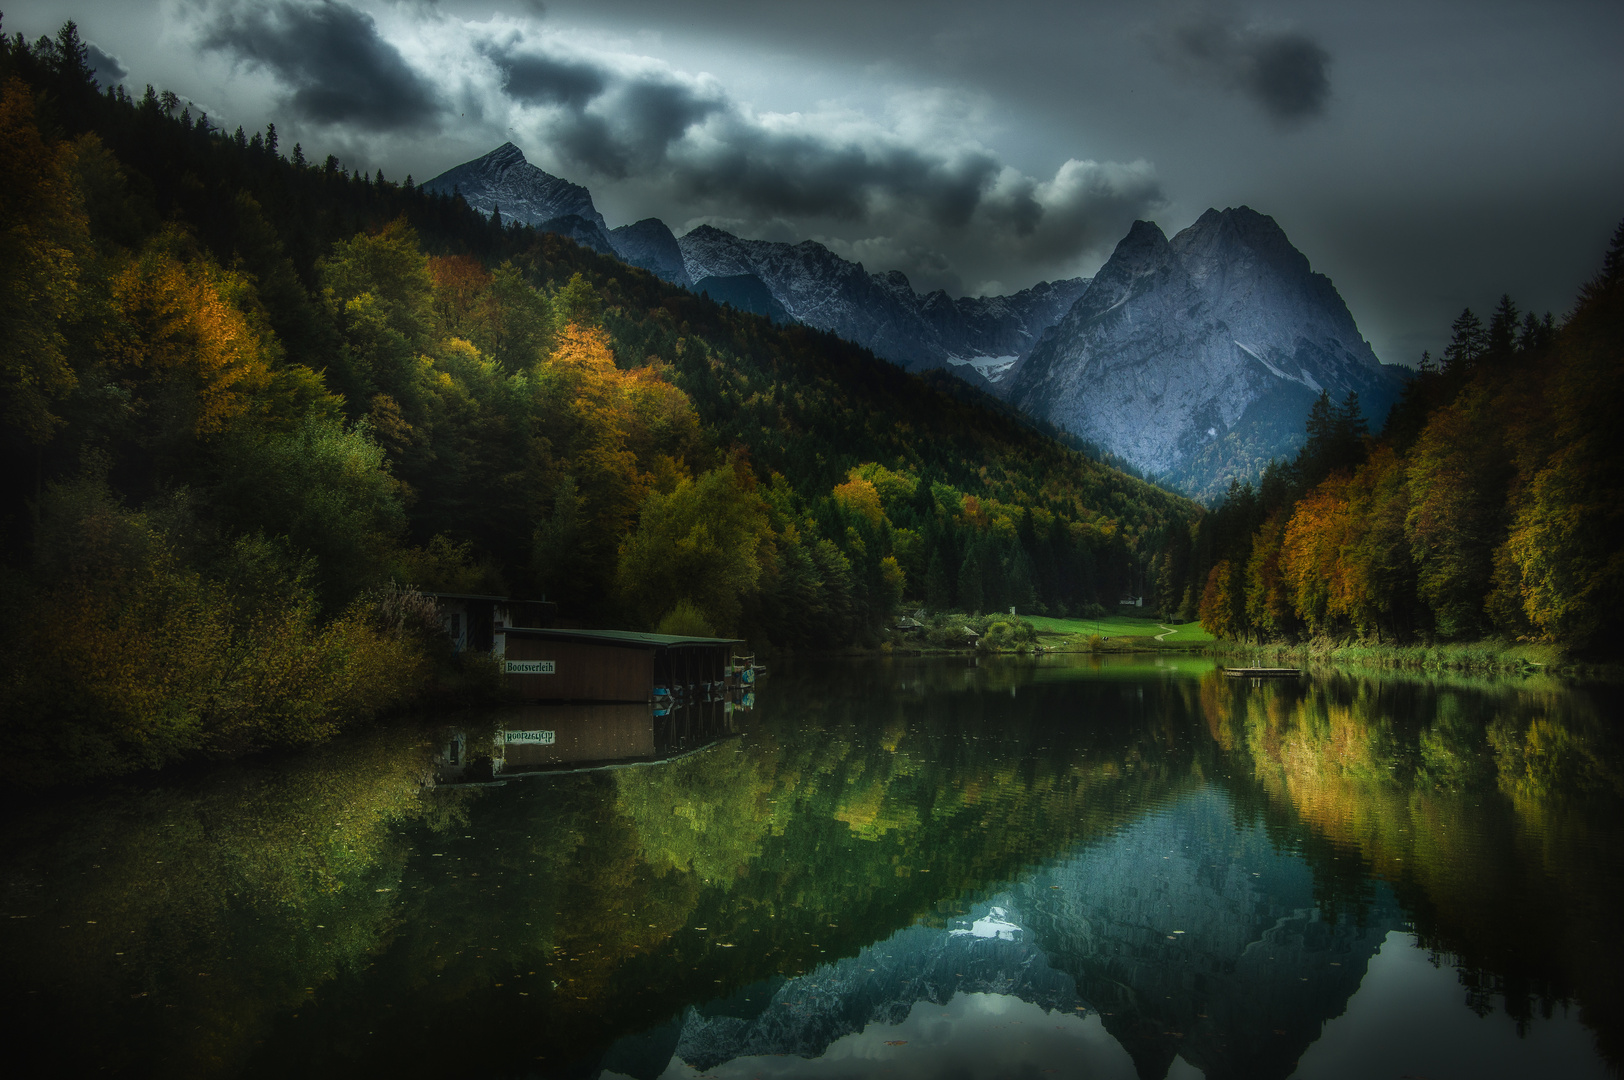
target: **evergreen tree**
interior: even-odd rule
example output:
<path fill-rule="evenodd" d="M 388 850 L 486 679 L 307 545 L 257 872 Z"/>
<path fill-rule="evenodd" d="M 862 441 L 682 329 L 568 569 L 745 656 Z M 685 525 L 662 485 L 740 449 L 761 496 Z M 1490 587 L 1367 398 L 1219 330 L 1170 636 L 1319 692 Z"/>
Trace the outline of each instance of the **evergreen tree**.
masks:
<path fill-rule="evenodd" d="M 1510 359 L 1516 350 L 1520 316 L 1509 294 L 1503 294 L 1491 318 L 1485 341 L 1485 356 L 1495 362 L 1503 362 Z"/>
<path fill-rule="evenodd" d="M 1463 378 L 1473 369 L 1486 348 L 1486 335 L 1481 320 L 1467 307 L 1455 320 L 1451 328 L 1452 335 L 1451 342 L 1444 352 L 1443 370 L 1446 375 Z"/>

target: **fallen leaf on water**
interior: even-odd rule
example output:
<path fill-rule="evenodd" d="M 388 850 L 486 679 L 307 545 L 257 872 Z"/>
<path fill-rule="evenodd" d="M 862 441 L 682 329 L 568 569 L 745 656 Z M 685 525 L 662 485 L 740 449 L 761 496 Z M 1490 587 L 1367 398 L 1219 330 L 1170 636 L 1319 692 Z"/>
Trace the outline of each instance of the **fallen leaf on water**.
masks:
<path fill-rule="evenodd" d="M 893 1046 L 907 1045 L 907 1040 L 887 1040 L 885 1045 Z"/>

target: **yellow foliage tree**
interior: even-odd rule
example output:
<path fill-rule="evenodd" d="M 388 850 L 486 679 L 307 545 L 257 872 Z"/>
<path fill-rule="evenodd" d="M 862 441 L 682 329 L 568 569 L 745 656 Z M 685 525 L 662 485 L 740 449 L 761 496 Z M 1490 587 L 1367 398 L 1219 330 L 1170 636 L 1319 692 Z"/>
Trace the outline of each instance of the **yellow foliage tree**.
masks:
<path fill-rule="evenodd" d="M 263 344 L 242 311 L 227 298 L 243 284 L 234 275 L 201 258 L 184 262 L 157 244 L 114 274 L 111 289 L 116 319 L 104 341 L 104 354 L 133 379 L 163 388 L 170 406 L 183 414 L 168 420 L 201 436 L 216 434 L 255 407 L 257 397 L 272 384 Z"/>

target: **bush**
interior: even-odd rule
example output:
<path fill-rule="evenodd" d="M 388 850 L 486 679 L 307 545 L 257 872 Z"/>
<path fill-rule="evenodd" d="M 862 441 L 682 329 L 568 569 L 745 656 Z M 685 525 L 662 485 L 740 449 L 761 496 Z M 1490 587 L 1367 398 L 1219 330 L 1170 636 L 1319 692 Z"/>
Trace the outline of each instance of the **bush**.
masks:
<path fill-rule="evenodd" d="M 659 622 L 656 628 L 656 633 L 677 636 L 710 637 L 716 636 L 716 631 L 704 613 L 690 601 L 685 599 L 678 602 Z"/>
<path fill-rule="evenodd" d="M 9 669 L 0 685 L 0 732 L 14 752 L 7 756 L 17 782 L 30 785 L 150 768 L 190 755 L 236 753 L 260 747 L 300 745 L 320 741 L 345 727 L 398 705 L 420 690 L 429 671 L 428 654 L 406 603 L 392 625 L 383 627 L 374 607 L 358 603 L 326 621 L 300 575 L 263 540 L 242 540 L 215 563 L 221 574 L 207 575 L 183 561 L 175 540 L 147 514 L 122 507 L 97 480 L 51 488 L 43 502 L 40 552 L 29 584 L 8 590 L 4 621 Z"/>

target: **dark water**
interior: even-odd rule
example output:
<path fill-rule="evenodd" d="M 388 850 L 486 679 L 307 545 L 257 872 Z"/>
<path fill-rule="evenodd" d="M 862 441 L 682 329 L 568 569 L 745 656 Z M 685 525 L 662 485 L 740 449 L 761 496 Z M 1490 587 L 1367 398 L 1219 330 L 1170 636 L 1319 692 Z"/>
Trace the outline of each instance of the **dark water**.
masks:
<path fill-rule="evenodd" d="M 1624 769 L 1615 692 L 1539 680 L 1499 683 L 1332 675 L 1259 686 L 1218 676 L 1206 660 L 1106 664 L 941 661 L 804 664 L 772 673 L 750 712 L 711 706 L 655 718 L 643 710 L 532 711 L 450 729 L 373 732 L 294 758 L 12 808 L 3 840 L 4 1021 L 12 1046 L 47 1049 L 50 1075 L 818 1077 L 1578 1077 L 1616 1075 L 1623 1056 Z"/>

